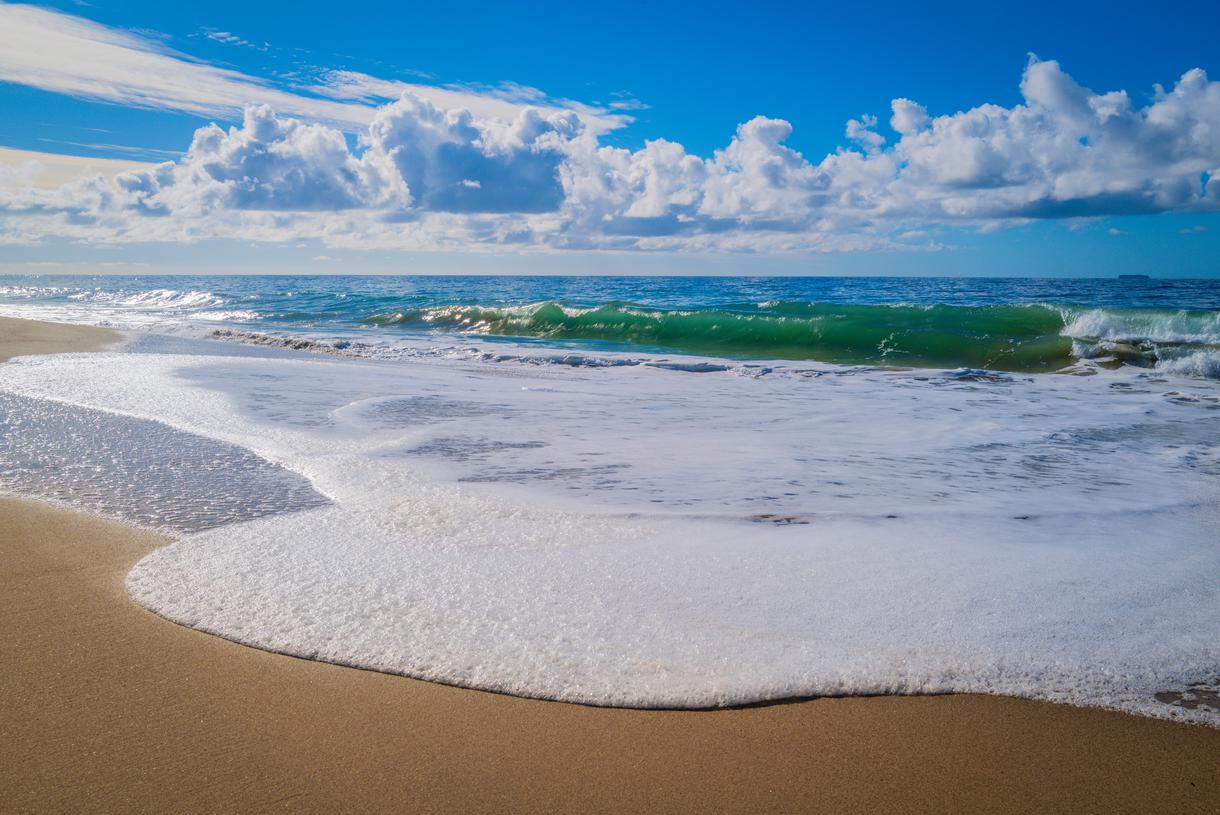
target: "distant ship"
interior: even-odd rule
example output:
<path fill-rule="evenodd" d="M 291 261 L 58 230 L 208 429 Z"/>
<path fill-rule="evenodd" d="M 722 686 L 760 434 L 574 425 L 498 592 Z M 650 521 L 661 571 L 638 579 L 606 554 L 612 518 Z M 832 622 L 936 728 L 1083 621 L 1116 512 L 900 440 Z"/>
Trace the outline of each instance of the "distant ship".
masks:
<path fill-rule="evenodd" d="M 1121 274 L 1117 276 L 1119 280 L 1149 280 L 1150 276 L 1143 274 Z"/>

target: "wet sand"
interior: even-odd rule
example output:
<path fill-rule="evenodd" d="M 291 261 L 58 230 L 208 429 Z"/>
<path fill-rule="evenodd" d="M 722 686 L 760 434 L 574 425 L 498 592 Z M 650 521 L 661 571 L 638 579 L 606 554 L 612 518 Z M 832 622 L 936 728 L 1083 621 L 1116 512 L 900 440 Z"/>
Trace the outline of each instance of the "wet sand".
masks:
<path fill-rule="evenodd" d="M 16 356 L 75 352 L 99 350 L 122 339 L 121 335 L 116 332 L 101 328 L 0 317 L 0 362 Z"/>
<path fill-rule="evenodd" d="M 1107 712 L 997 697 L 959 696 L 824 699 L 722 711 L 686 712 L 611 710 L 507 697 L 319 663 L 258 651 L 166 622 L 130 601 L 122 582 L 133 563 L 166 539 L 120 524 L 29 501 L 2 498 L 0 510 L 0 811 L 25 812 L 845 812 L 1220 812 L 1220 731 Z M 115 338 L 69 327 L 12 326 L 0 320 L 0 358 L 42 347 L 84 351 Z"/>

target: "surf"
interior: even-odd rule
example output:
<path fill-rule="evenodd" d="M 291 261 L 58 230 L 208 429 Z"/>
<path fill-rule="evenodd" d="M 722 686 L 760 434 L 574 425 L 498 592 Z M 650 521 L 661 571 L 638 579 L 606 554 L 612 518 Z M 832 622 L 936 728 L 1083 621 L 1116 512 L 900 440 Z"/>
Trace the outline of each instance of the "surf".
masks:
<path fill-rule="evenodd" d="M 218 329 L 338 347 L 374 349 L 388 359 L 418 345 L 512 356 L 606 358 L 613 354 L 680 354 L 740 362 L 793 361 L 885 367 L 990 370 L 1021 373 L 1086 372 L 1105 367 L 1132 367 L 1213 379 L 1220 377 L 1220 283 L 1203 280 L 1088 280 L 845 278 L 328 277 L 28 277 L 0 286 L 0 314 L 208 336 Z"/>
<path fill-rule="evenodd" d="M 702 308 L 658 309 L 619 301 L 588 307 L 548 301 L 520 306 L 442 305 L 374 314 L 364 319 L 375 326 L 565 341 L 591 341 L 620 346 L 671 350 L 701 355 L 934 368 L 980 368 L 1017 372 L 1058 371 L 1084 358 L 1148 367 L 1197 355 L 1220 362 L 1220 316 L 1215 312 L 1086 309 L 1049 305 L 887 305 L 773 301 Z M 1208 376 L 1208 364 L 1199 367 Z"/>

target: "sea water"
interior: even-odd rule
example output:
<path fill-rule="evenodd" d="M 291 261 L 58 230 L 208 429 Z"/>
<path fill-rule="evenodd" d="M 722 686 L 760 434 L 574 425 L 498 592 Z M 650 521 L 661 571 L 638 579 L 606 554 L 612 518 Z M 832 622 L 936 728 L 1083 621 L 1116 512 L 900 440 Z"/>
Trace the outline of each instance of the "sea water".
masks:
<path fill-rule="evenodd" d="M 1220 382 L 1214 379 L 1220 286 L 1202 281 L 991 281 L 222 278 L 90 279 L 41 278 L 6 282 L 3 313 L 119 325 L 137 338 L 114 353 L 23 358 L 0 367 L 0 489 L 70 501 L 174 533 L 175 542 L 140 561 L 127 580 L 134 598 L 170 619 L 270 650 L 481 688 L 594 704 L 702 707 L 808 695 L 966 691 L 1012 694 L 1216 723 L 1217 711 L 1191 704 L 1187 688 L 1215 682 L 1220 671 L 1215 625 L 1220 613 Z"/>
<path fill-rule="evenodd" d="M 1053 371 L 1082 358 L 1220 377 L 1220 283 L 1208 280 L 1109 279 L 866 278 L 432 277 L 85 277 L 5 277 L 0 283 L 0 314 L 176 331 L 184 325 L 332 340 L 371 354 L 395 354 L 413 339 L 458 346 L 479 337 L 483 346 L 575 351 L 681 352 L 739 359 L 817 360 L 830 363 L 983 368 L 1018 371 Z"/>

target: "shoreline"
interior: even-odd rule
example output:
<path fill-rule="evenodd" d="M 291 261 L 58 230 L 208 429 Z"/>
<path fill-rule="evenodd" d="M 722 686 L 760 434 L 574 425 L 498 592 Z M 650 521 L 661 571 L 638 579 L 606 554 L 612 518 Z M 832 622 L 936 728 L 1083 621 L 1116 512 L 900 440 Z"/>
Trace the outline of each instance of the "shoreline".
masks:
<path fill-rule="evenodd" d="M 1220 806 L 1220 731 L 1107 711 L 1002 697 L 968 695 L 837 697 L 701 711 L 600 708 L 512 697 L 305 660 L 244 646 L 163 620 L 130 600 L 122 584 L 133 563 L 169 539 L 123 524 L 32 501 L 0 497 L 0 604 L 4 629 L 0 642 L 0 798 L 16 811 L 271 811 L 387 810 L 495 812 L 540 811 L 872 811 L 1215 812 Z M 0 318 L 0 360 L 42 348 L 84 352 L 121 338 L 108 330 Z"/>

